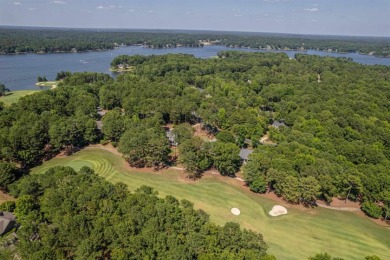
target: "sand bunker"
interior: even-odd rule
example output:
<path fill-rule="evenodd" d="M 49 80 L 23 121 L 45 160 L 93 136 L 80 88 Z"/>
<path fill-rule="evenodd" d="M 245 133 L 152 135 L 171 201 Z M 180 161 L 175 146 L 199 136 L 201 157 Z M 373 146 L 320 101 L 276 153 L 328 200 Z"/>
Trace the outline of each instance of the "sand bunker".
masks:
<path fill-rule="evenodd" d="M 287 214 L 287 209 L 284 207 L 279 205 L 275 205 L 269 213 L 269 215 L 274 216 L 278 216 Z"/>
<path fill-rule="evenodd" d="M 232 214 L 237 216 L 240 215 L 240 210 L 237 208 L 232 208 L 231 211 Z"/>

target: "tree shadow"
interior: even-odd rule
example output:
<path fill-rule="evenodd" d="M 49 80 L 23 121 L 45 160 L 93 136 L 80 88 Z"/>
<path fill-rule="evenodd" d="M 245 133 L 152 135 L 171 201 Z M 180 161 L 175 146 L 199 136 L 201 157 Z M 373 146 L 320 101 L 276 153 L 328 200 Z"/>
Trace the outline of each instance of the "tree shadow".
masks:
<path fill-rule="evenodd" d="M 7 92 L 9 93 L 5 93 L 1 96 L 5 96 L 3 97 L 8 96 L 15 94 L 12 92 Z"/>

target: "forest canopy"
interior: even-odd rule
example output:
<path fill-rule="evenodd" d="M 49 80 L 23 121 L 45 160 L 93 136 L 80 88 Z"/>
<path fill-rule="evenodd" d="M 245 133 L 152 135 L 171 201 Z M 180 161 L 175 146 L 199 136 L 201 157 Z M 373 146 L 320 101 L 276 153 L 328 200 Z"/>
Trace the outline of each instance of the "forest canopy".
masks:
<path fill-rule="evenodd" d="M 196 31 L 148 30 L 143 31 L 118 29 L 90 29 L 40 28 L 0 27 L 0 54 L 25 53 L 79 52 L 88 51 L 100 51 L 128 45 L 140 45 L 151 48 L 198 47 L 206 45 L 218 45 L 230 47 L 243 47 L 259 49 L 288 50 L 316 50 L 346 53 L 354 52 L 384 57 L 390 56 L 390 39 L 383 37 L 322 36 L 285 34 L 232 32 Z"/>
<path fill-rule="evenodd" d="M 237 224 L 229 222 L 222 227 L 209 222 L 209 216 L 202 210 L 195 210 L 192 203 L 186 200 L 179 201 L 174 196 L 158 197 L 158 192 L 147 186 L 142 186 L 133 193 L 129 192 L 127 186 L 122 183 L 112 184 L 94 174 L 90 168 L 84 167 L 78 172 L 69 167 L 55 167 L 44 173 L 27 176 L 12 185 L 11 193 L 18 197 L 14 211 L 21 227 L 17 232 L 18 240 L 16 251 L 19 258 L 26 259 L 275 259 L 266 254 L 267 246 L 261 234 L 243 229 Z M 7 253 L 0 251 L 0 256 Z"/>
<path fill-rule="evenodd" d="M 235 154 L 242 148 L 248 148 L 252 152 L 242 169 L 246 183 L 255 193 L 271 190 L 291 203 L 300 203 L 312 205 L 317 198 L 329 202 L 336 197 L 362 202 L 362 208 L 368 215 L 378 218 L 388 218 L 390 205 L 390 106 L 390 68 L 386 66 L 373 66 L 361 65 L 344 58 L 322 57 L 298 54 L 292 60 L 284 53 L 249 53 L 226 51 L 218 54 L 218 59 L 200 59 L 186 54 L 174 54 L 144 57 L 130 57 L 122 56 L 116 59 L 132 61 L 133 71 L 119 75 L 114 79 L 107 75 L 96 73 L 61 73 L 65 77 L 57 89 L 41 92 L 23 98 L 17 103 L 0 111 L 0 157 L 3 162 L 29 168 L 65 149 L 79 148 L 91 143 L 112 141 L 123 153 L 126 160 L 131 164 L 138 167 L 149 166 L 160 168 L 171 163 L 168 138 L 162 130 L 168 123 L 179 128 L 172 133 L 177 136 L 179 157 L 191 177 L 200 177 L 205 170 L 215 168 L 225 175 L 233 176 L 243 162 Z M 186 123 L 190 125 L 201 123 L 206 130 L 217 137 L 211 142 L 194 136 L 191 131 L 180 125 Z M 101 119 L 98 113 L 97 106 L 109 111 Z M 97 128 L 97 120 L 104 122 L 101 131 Z M 266 136 L 271 140 L 267 144 L 260 141 Z M 7 188 L 12 176 L 1 187 Z"/>

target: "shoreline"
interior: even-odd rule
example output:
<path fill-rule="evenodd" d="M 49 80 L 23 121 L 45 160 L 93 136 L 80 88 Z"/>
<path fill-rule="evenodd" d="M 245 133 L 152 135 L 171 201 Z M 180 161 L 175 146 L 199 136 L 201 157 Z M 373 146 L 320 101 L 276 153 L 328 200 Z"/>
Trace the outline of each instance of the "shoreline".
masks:
<path fill-rule="evenodd" d="M 40 81 L 42 82 L 37 82 L 36 81 L 35 86 L 40 87 L 44 87 L 52 89 L 54 89 L 59 85 L 57 84 L 61 81 Z"/>
<path fill-rule="evenodd" d="M 10 53 L 6 53 L 2 52 L 0 55 L 10 56 L 19 55 L 26 55 L 33 54 L 37 55 L 60 54 L 73 54 L 93 52 L 102 52 L 114 50 L 119 48 L 134 47 L 140 47 L 150 49 L 164 49 L 187 48 L 204 48 L 216 46 L 228 48 L 233 50 L 238 49 L 243 49 L 256 50 L 268 52 L 295 52 L 306 53 L 310 51 L 313 51 L 325 53 L 330 53 L 342 55 L 355 54 L 383 59 L 390 59 L 390 55 L 386 56 L 378 56 L 372 53 L 372 51 L 367 53 L 359 52 L 360 51 L 352 52 L 340 52 L 332 50 L 325 50 L 327 49 L 322 50 L 318 48 L 314 49 L 310 48 L 311 49 L 292 49 L 287 47 L 279 48 L 254 48 L 247 46 L 238 46 L 226 45 L 212 44 L 201 46 L 184 46 L 180 45 L 172 46 L 166 46 L 159 48 L 152 46 L 143 45 L 135 44 L 130 45 L 123 45 L 118 47 L 114 47 L 109 49 L 96 49 L 81 51 L 64 51 L 42 52 L 28 52 Z M 316 55 L 314 54 L 308 54 L 311 55 Z"/>

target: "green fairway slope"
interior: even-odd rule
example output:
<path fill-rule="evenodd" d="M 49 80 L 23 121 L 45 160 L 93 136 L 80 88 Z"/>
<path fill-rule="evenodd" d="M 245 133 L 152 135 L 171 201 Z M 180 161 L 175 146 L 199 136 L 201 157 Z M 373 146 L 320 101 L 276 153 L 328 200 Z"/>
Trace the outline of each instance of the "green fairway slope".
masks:
<path fill-rule="evenodd" d="M 201 180 L 194 182 L 185 179 L 180 171 L 168 170 L 155 173 L 139 172 L 129 168 L 120 156 L 100 148 L 87 148 L 71 156 L 62 158 L 55 158 L 32 170 L 32 174 L 45 172 L 50 167 L 61 165 L 73 167 L 77 170 L 84 166 L 88 166 L 92 168 L 101 176 L 112 182 L 123 182 L 128 185 L 131 191 L 142 185 L 147 185 L 155 188 L 161 196 L 172 195 L 180 199 L 187 199 L 194 202 L 196 208 L 201 208 L 210 214 L 212 221 L 222 224 L 228 221 L 235 221 L 245 228 L 254 230 L 263 234 L 265 240 L 270 247 L 269 253 L 274 255 L 279 259 L 305 259 L 319 252 L 325 252 L 347 259 L 363 259 L 367 255 L 377 255 L 384 259 L 389 259 L 390 251 L 390 229 L 379 226 L 368 219 L 357 216 L 352 213 L 319 208 L 313 209 L 289 209 L 288 215 L 272 218 L 267 214 L 275 202 L 261 197 L 244 189 L 241 183 L 234 179 L 211 175 L 204 176 Z M 231 207 L 238 207 L 241 211 L 241 216 L 235 216 L 230 213 Z"/>
<path fill-rule="evenodd" d="M 13 103 L 16 103 L 20 98 L 34 93 L 39 91 L 41 90 L 21 90 L 17 91 L 13 91 L 7 94 L 6 96 L 0 97 L 0 101 L 3 102 L 4 102 L 5 106 L 9 106 Z"/>

